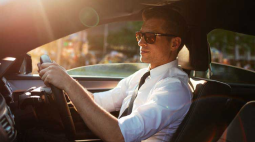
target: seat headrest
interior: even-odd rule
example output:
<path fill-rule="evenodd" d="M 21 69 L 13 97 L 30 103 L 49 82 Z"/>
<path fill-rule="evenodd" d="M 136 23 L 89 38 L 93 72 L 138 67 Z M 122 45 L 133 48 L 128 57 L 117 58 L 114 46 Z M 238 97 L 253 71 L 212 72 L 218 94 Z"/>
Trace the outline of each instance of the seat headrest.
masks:
<path fill-rule="evenodd" d="M 207 41 L 207 34 L 205 31 L 198 28 L 191 28 L 193 29 L 189 29 L 188 34 L 187 32 L 186 38 L 184 42 L 185 44 L 181 51 L 179 52 L 178 57 L 178 63 L 183 69 L 190 70 L 201 71 L 205 71 L 208 69 L 211 62 L 211 54 L 209 45 Z"/>

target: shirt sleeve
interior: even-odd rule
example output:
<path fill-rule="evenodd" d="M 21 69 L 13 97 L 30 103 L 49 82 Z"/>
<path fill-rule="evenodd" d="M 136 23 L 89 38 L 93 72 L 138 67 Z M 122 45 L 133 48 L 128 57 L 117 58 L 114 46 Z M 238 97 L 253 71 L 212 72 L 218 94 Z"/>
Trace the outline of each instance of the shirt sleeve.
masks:
<path fill-rule="evenodd" d="M 123 117 L 118 120 L 119 126 L 126 142 L 137 141 L 145 140 L 161 130 L 165 128 L 170 125 L 177 120 L 185 116 L 188 111 L 190 106 L 191 96 L 190 90 L 185 85 L 180 82 L 172 82 L 166 80 L 166 81 L 156 84 L 156 86 L 152 92 L 151 96 L 144 105 L 140 106 L 136 109 L 132 111 L 130 115 Z"/>
<path fill-rule="evenodd" d="M 115 111 L 119 111 L 121 107 L 123 99 L 126 97 L 126 91 L 129 85 L 128 81 L 129 82 L 131 76 L 120 81 L 116 87 L 108 91 L 96 93 L 93 94 L 95 102 L 100 106 L 106 110 L 106 111 L 110 112 Z"/>

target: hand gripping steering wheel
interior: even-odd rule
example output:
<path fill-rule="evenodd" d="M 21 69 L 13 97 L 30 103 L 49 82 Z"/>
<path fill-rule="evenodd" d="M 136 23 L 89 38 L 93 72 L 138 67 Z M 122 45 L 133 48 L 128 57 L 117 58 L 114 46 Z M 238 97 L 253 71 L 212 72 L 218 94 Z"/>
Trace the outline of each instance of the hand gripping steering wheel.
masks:
<path fill-rule="evenodd" d="M 64 95 L 63 90 L 60 89 L 51 84 L 50 85 L 51 89 L 53 93 L 55 100 L 54 98 L 57 108 L 59 111 L 63 125 L 64 125 L 65 132 L 68 139 L 74 139 L 76 131 L 75 130 L 74 122 L 73 121 L 68 105 L 66 101 L 66 99 Z M 40 63 L 52 63 L 52 62 L 48 55 L 42 55 L 40 58 Z"/>

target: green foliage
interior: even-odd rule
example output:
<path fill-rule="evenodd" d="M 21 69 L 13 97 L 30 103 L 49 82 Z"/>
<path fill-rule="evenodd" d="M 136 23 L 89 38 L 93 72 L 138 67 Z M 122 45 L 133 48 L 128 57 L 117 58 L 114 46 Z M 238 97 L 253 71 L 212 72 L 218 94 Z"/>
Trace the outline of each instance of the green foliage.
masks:
<path fill-rule="evenodd" d="M 137 47 L 138 47 L 137 42 L 135 36 L 135 32 L 139 30 L 140 30 L 141 26 L 142 26 L 142 22 L 138 21 L 134 22 L 131 22 L 121 23 L 118 25 L 119 27 L 114 30 L 112 30 L 109 28 L 107 40 L 108 46 L 108 48 L 112 48 L 114 46 L 118 46 L 124 48 L 127 50 L 136 51 Z M 103 50 L 104 38 L 104 25 L 96 27 L 92 30 L 90 30 L 88 36 L 89 46 L 90 46 L 92 50 Z"/>
<path fill-rule="evenodd" d="M 103 46 L 103 40 L 104 38 L 102 34 L 94 35 L 92 35 L 88 34 L 88 38 L 87 36 L 89 43 L 89 44 L 91 48 L 91 49 L 96 50 L 94 49 L 98 50 L 102 50 Z"/>
<path fill-rule="evenodd" d="M 234 49 L 237 44 L 240 48 L 240 49 L 244 51 L 251 50 L 252 54 L 254 52 L 255 38 L 255 36 L 252 36 L 239 33 L 229 31 L 218 29 L 211 31 L 208 35 L 208 42 L 209 42 L 211 47 L 214 47 L 222 51 L 223 50 L 225 50 L 227 53 L 232 54 L 234 53 Z"/>
<path fill-rule="evenodd" d="M 141 26 L 142 26 L 142 22 L 138 21 L 140 22 L 126 22 L 124 27 L 117 31 L 109 31 L 108 40 L 108 44 L 111 45 L 116 46 L 120 46 L 124 45 L 128 47 L 135 49 L 133 50 L 137 49 L 138 46 L 137 43 L 135 36 L 135 32 L 140 30 Z"/>

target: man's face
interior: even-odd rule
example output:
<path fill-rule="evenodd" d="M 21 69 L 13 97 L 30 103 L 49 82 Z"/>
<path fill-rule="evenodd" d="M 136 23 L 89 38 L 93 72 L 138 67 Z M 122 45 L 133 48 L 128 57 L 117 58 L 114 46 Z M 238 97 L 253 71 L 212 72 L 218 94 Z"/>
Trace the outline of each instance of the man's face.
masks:
<path fill-rule="evenodd" d="M 165 36 L 156 36 L 156 40 L 155 43 L 151 44 L 146 43 L 145 39 L 142 37 L 140 41 L 138 41 L 138 45 L 140 46 L 140 58 L 141 62 L 148 63 L 150 63 L 151 69 L 169 62 L 175 59 L 177 57 L 171 57 L 170 51 L 171 52 L 172 41 L 173 40 L 169 41 L 169 38 Z M 165 34 L 172 34 L 170 33 L 165 33 L 167 32 L 163 30 L 162 27 L 165 21 L 162 19 L 158 19 L 154 18 L 146 21 L 144 23 L 141 29 L 141 32 L 149 32 Z"/>

